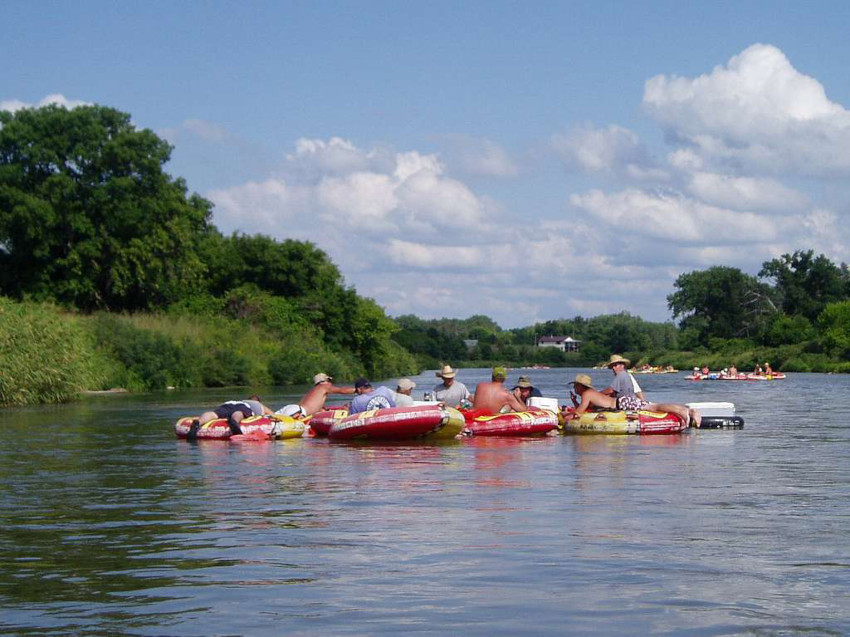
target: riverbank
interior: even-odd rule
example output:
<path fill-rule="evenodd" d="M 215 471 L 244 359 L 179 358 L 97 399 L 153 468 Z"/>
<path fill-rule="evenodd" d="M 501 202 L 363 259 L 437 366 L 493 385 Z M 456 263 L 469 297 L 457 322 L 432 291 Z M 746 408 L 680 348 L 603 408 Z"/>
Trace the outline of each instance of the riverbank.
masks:
<path fill-rule="evenodd" d="M 274 329 L 254 321 L 184 314 L 78 314 L 47 303 L 15 302 L 0 296 L 0 406 L 67 402 L 88 391 L 101 391 L 121 388 L 133 392 L 170 388 L 285 385 L 307 383 L 318 370 L 343 378 L 353 378 L 371 371 L 376 376 L 402 375 L 416 372 L 414 358 L 396 344 L 389 341 L 369 371 L 353 353 L 333 350 L 312 330 L 302 327 Z"/>

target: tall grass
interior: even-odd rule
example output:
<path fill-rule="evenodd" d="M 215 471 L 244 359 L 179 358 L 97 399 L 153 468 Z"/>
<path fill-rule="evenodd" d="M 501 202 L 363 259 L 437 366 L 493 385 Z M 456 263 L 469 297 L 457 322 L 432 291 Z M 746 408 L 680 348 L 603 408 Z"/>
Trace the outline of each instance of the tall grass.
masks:
<path fill-rule="evenodd" d="M 97 355 L 94 339 L 81 317 L 64 312 L 52 305 L 15 302 L 0 296 L 0 405 L 14 405 L 64 402 L 72 399 L 84 389 L 101 387 L 108 365 Z"/>

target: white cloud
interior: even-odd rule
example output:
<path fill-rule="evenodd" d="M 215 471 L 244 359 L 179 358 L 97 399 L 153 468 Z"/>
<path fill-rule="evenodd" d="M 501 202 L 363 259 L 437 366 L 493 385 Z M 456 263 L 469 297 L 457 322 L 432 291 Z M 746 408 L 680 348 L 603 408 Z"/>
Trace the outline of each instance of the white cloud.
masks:
<path fill-rule="evenodd" d="M 397 239 L 390 239 L 387 246 L 387 253 L 391 261 L 396 265 L 421 269 L 440 270 L 453 270 L 474 268 L 483 265 L 485 256 L 481 247 L 457 246 L 438 246 L 428 245 Z"/>
<path fill-rule="evenodd" d="M 395 193 L 396 186 L 390 176 L 373 173 L 359 172 L 343 177 L 333 177 L 324 179 L 316 189 L 317 201 L 323 216 L 332 222 L 338 220 L 348 225 L 367 224 L 369 228 L 376 228 L 376 222 L 386 222 L 389 213 L 398 207 L 398 198 Z"/>
<path fill-rule="evenodd" d="M 0 110 L 4 110 L 14 112 L 25 108 L 42 107 L 51 104 L 55 104 L 70 109 L 80 106 L 92 105 L 90 102 L 79 100 L 71 100 L 60 94 L 50 94 L 35 104 L 27 103 L 16 99 L 0 101 Z"/>
<path fill-rule="evenodd" d="M 284 222 L 293 215 L 294 202 L 293 193 L 282 180 L 268 179 L 262 182 L 249 182 L 233 188 L 213 190 L 205 194 L 215 205 L 216 224 L 227 232 L 238 231 L 250 234 L 259 232 L 270 234 L 272 228 L 291 227 Z"/>
<path fill-rule="evenodd" d="M 818 81 L 797 71 L 782 52 L 772 45 L 755 44 L 730 59 L 725 67 L 718 66 L 710 73 L 693 78 L 659 75 L 648 80 L 645 85 L 643 104 L 648 113 L 675 137 L 691 144 L 704 160 L 768 173 L 799 172 L 811 175 L 846 175 L 850 170 L 850 112 L 827 98 L 824 88 Z"/>
<path fill-rule="evenodd" d="M 662 180 L 666 178 L 666 173 L 655 166 L 651 160 L 648 151 L 634 132 L 619 126 L 613 125 L 600 129 L 587 125 L 576 128 L 566 134 L 554 134 L 550 141 L 551 148 L 568 168 L 593 173 L 618 173 L 639 180 L 653 179 Z"/>
<path fill-rule="evenodd" d="M 736 210 L 770 210 L 786 213 L 799 212 L 808 205 L 810 199 L 802 193 L 787 187 L 773 179 L 731 176 L 705 172 L 697 172 L 692 175 L 688 191 L 698 199 L 708 203 Z"/>
<path fill-rule="evenodd" d="M 295 152 L 285 156 L 291 169 L 298 170 L 301 175 L 311 175 L 319 178 L 329 175 L 340 175 L 369 170 L 372 165 L 382 154 L 379 150 L 363 151 L 355 147 L 352 142 L 338 137 L 333 137 L 329 140 L 300 138 L 297 142 Z"/>
<path fill-rule="evenodd" d="M 776 230 L 770 219 L 750 212 L 733 211 L 714 206 L 673 193 L 650 193 L 635 189 L 609 194 L 595 189 L 583 195 L 571 195 L 570 200 L 572 205 L 591 214 L 598 220 L 609 225 L 612 232 L 627 233 L 633 240 L 642 238 L 663 242 L 714 245 L 718 242 L 741 243 L 747 241 L 759 242 L 769 240 L 775 236 Z"/>

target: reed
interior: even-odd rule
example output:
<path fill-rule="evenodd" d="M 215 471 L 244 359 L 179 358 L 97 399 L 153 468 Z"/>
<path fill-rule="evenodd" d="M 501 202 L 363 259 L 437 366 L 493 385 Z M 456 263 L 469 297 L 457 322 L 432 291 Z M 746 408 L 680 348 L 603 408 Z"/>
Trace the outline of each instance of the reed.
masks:
<path fill-rule="evenodd" d="M 99 386 L 103 383 L 105 366 L 97 354 L 93 336 L 81 318 L 48 304 L 18 303 L 0 296 L 0 405 L 15 405 L 64 402 L 72 399 L 85 389 Z"/>

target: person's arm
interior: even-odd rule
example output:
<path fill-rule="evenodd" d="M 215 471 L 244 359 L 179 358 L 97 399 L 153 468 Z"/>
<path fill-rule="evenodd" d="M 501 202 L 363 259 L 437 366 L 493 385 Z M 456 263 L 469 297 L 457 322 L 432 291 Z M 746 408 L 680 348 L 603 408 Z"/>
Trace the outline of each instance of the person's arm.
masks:
<path fill-rule="evenodd" d="M 505 393 L 508 400 L 508 404 L 512 411 L 517 412 L 521 412 L 528 411 L 528 407 L 523 403 L 510 391 L 506 390 Z"/>
<path fill-rule="evenodd" d="M 342 387 L 332 386 L 328 391 L 328 393 L 349 395 L 355 393 L 355 387 Z"/>
<path fill-rule="evenodd" d="M 261 403 L 263 412 L 263 415 L 273 415 L 275 412 L 269 408 L 269 407 L 264 404 Z"/>
<path fill-rule="evenodd" d="M 590 406 L 591 405 L 589 392 L 585 391 L 586 392 L 582 395 L 580 404 L 576 408 L 574 414 L 580 414 L 585 413 Z"/>

